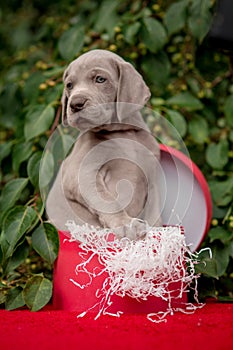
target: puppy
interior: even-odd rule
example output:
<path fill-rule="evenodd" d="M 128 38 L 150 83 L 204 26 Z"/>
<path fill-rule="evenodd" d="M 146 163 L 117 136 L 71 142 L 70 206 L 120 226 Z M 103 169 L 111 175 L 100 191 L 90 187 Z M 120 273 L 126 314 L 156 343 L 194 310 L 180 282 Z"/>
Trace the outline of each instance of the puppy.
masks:
<path fill-rule="evenodd" d="M 48 196 L 46 207 L 47 213 L 51 221 L 60 229 L 64 230 L 66 221 L 73 220 L 78 224 L 87 223 L 96 227 L 112 228 L 119 237 L 126 236 L 131 239 L 137 239 L 144 236 L 147 223 L 152 226 L 161 226 L 158 180 L 159 147 L 155 139 L 149 131 L 139 111 L 148 100 L 151 93 L 140 75 L 133 66 L 114 53 L 104 50 L 93 50 L 84 54 L 72 62 L 64 72 L 64 90 L 62 98 L 62 115 L 63 123 L 79 129 L 80 133 L 71 153 L 63 162 L 56 179 Z"/>

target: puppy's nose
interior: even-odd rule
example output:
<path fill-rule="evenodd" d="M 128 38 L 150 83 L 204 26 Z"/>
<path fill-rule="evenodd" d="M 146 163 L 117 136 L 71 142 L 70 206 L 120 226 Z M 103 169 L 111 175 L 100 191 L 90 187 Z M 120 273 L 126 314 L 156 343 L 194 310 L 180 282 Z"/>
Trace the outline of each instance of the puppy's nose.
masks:
<path fill-rule="evenodd" d="M 80 96 L 77 96 L 73 98 L 70 103 L 70 107 L 72 111 L 72 112 L 76 112 L 80 111 L 84 108 L 87 101 L 88 100 L 84 97 Z"/>

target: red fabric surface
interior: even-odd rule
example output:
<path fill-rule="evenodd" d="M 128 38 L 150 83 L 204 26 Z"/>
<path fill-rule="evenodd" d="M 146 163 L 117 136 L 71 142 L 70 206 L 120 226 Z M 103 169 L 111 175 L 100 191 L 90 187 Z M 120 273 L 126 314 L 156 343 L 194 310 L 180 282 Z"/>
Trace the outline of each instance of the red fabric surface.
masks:
<path fill-rule="evenodd" d="M 140 314 L 134 315 L 127 314 L 123 315 L 119 318 L 108 316 L 102 316 L 95 321 L 93 315 L 89 314 L 83 318 L 76 319 L 76 313 L 64 311 L 55 311 L 48 309 L 37 312 L 31 312 L 26 310 L 16 311 L 0 310 L 0 339 L 1 349 L 9 350 L 14 349 L 40 350 L 53 349 L 59 350 L 62 349 L 91 349 L 95 350 L 99 349 L 103 350 L 108 349 L 125 349 L 129 350 L 142 349 L 148 350 L 153 349 L 166 350 L 170 349 L 189 350 L 195 349 L 228 350 L 233 349 L 233 304 L 224 304 L 210 303 L 205 305 L 202 309 L 198 309 L 194 314 L 188 315 L 177 312 L 172 316 L 168 316 L 166 323 L 155 324 L 147 320 L 145 315 Z"/>

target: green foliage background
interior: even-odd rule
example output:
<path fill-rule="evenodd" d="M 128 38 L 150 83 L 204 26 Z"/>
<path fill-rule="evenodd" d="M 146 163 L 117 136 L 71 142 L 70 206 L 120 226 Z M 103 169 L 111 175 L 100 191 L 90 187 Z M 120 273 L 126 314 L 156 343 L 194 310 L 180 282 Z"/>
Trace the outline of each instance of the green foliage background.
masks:
<path fill-rule="evenodd" d="M 205 174 L 209 184 L 213 200 L 213 215 L 212 226 L 203 244 L 212 248 L 212 260 L 205 251 L 200 256 L 206 263 L 197 265 L 197 270 L 202 273 L 199 284 L 200 297 L 211 296 L 226 300 L 233 299 L 233 217 L 232 208 L 233 186 L 233 99 L 232 64 L 229 56 L 211 47 L 206 36 L 210 27 L 215 7 L 215 0 L 148 1 L 136 0 L 109 0 L 95 1 L 49 0 L 26 1 L 8 0 L 0 6 L 0 113 L 1 137 L 0 150 L 1 174 L 0 221 L 1 225 L 0 248 L 0 304 L 10 310 L 26 305 L 32 310 L 38 310 L 50 300 L 52 293 L 52 268 L 58 252 L 58 239 L 56 229 L 46 221 L 43 204 L 40 196 L 38 175 L 41 156 L 49 136 L 60 122 L 60 100 L 62 89 L 62 74 L 68 62 L 89 49 L 99 48 L 113 51 L 132 63 L 145 79 L 152 91 L 151 108 L 160 113 L 174 125 L 184 140 L 192 158 Z M 152 117 L 149 122 L 152 132 L 156 133 Z M 170 140 L 171 146 L 179 146 Z"/>

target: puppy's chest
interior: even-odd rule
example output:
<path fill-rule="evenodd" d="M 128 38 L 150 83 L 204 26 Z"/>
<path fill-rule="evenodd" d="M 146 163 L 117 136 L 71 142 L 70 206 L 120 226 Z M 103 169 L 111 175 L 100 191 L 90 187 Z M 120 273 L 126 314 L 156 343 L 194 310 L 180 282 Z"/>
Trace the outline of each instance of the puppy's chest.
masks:
<path fill-rule="evenodd" d="M 107 140 L 107 142 L 100 142 L 88 147 L 83 145 L 80 147 L 76 146 L 70 156 L 65 160 L 63 170 L 63 186 L 65 194 L 68 198 L 83 203 L 83 192 L 95 187 L 98 192 L 103 193 L 107 192 L 111 193 L 114 197 L 117 196 L 117 187 L 121 180 L 125 180 L 125 185 L 132 188 L 135 196 L 141 196 L 141 190 L 146 187 L 147 179 L 147 175 L 143 169 L 145 161 L 147 163 L 151 161 L 150 159 L 145 159 L 145 155 L 139 153 L 141 152 L 137 148 L 137 143 L 130 142 L 127 140 L 118 139 L 114 140 Z"/>
<path fill-rule="evenodd" d="M 97 187 L 101 192 L 103 187 L 104 188 L 113 195 L 116 196 L 118 195 L 118 190 L 124 188 L 125 188 L 127 194 L 130 187 L 134 193 L 134 196 L 141 196 L 143 192 L 140 192 L 140 189 L 144 189 L 147 181 L 147 176 L 138 165 L 126 159 L 115 159 L 111 160 L 104 165 L 102 167 L 99 171 L 97 175 Z M 123 184 L 124 183 L 124 187 L 121 187 Z"/>

